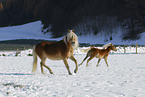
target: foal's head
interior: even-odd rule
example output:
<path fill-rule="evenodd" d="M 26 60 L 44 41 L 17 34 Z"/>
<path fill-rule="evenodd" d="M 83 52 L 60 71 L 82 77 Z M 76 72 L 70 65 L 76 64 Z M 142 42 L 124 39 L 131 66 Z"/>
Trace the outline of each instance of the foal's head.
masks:
<path fill-rule="evenodd" d="M 112 49 L 110 50 L 117 51 L 117 49 L 116 48 L 112 43 L 110 47 Z"/>
<path fill-rule="evenodd" d="M 68 32 L 66 36 L 64 37 L 64 41 L 67 43 L 71 41 L 71 44 L 75 50 L 78 46 L 79 45 L 78 41 L 78 38 L 76 34 L 74 33 L 74 29 L 72 30 L 68 30 Z"/>
<path fill-rule="evenodd" d="M 109 43 L 103 46 L 104 49 L 111 48 L 111 50 L 116 51 L 117 51 L 116 47 L 111 43 Z"/>

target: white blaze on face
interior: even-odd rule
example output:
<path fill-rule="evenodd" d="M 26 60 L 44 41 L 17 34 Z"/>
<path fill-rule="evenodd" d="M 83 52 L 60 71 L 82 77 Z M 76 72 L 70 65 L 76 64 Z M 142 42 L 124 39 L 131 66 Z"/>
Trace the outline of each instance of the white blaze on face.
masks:
<path fill-rule="evenodd" d="M 73 34 L 73 30 L 69 30 L 69 32 L 67 36 L 67 42 L 69 42 L 69 39 L 73 37 L 71 36 L 75 36 Z"/>
<path fill-rule="evenodd" d="M 69 42 L 69 39 L 72 38 L 72 37 L 75 38 L 73 39 L 74 40 L 75 44 L 73 46 L 74 51 L 76 48 L 78 48 L 79 44 L 77 35 L 75 34 L 73 30 L 69 30 L 66 38 L 66 36 L 64 37 L 64 41 L 66 43 L 66 45 L 68 44 L 66 42 Z M 67 38 L 67 39 L 66 39 Z"/>
<path fill-rule="evenodd" d="M 74 32 L 72 31 L 74 30 L 70 30 L 70 33 Z"/>

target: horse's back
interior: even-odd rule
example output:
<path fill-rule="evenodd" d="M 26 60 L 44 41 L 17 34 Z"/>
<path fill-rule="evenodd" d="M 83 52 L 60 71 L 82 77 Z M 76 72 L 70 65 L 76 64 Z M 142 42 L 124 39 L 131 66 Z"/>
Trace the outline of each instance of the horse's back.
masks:
<path fill-rule="evenodd" d="M 35 49 L 37 54 L 40 58 L 47 57 L 50 59 L 54 60 L 57 59 L 55 60 L 59 60 L 63 59 L 63 58 L 68 56 L 68 54 L 69 50 L 68 50 L 66 45 L 64 41 L 63 43 L 62 39 L 61 41 L 55 42 L 49 42 L 45 41 L 40 43 L 36 45 L 36 49 Z"/>
<path fill-rule="evenodd" d="M 98 53 L 98 49 L 93 47 L 88 51 L 88 55 L 90 56 L 94 56 Z"/>
<path fill-rule="evenodd" d="M 59 42 L 48 44 L 47 43 L 44 47 L 44 51 L 48 54 L 56 54 L 60 52 L 63 52 L 63 54 L 66 49 L 66 46 L 64 42 L 60 41 L 57 41 Z"/>
<path fill-rule="evenodd" d="M 44 51 L 45 53 L 44 49 L 46 45 L 49 45 L 54 43 L 56 42 L 51 42 L 45 41 L 43 42 L 42 42 L 36 45 L 35 50 L 37 54 L 40 58 L 44 57 Z"/>

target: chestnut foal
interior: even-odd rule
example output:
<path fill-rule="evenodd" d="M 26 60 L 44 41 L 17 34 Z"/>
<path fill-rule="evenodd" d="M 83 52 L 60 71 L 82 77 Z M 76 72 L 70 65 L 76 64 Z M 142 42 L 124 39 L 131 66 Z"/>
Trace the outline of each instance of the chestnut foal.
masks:
<path fill-rule="evenodd" d="M 85 60 L 89 57 L 90 57 L 87 61 L 86 68 L 88 66 L 88 62 L 94 58 L 94 57 L 99 58 L 98 62 L 96 66 L 98 66 L 99 63 L 102 58 L 104 58 L 107 65 L 108 66 L 109 66 L 107 61 L 107 57 L 108 57 L 110 51 L 112 50 L 117 51 L 116 47 L 111 43 L 109 43 L 105 45 L 104 44 L 103 49 L 99 49 L 94 47 L 90 47 L 92 48 L 88 51 L 86 56 L 83 60 L 79 65 L 79 66 L 82 65 Z"/>

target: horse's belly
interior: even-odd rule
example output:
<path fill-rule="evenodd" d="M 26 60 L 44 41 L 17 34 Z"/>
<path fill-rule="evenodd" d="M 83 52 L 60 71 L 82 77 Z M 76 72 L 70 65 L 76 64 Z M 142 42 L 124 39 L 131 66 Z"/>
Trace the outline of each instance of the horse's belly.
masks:
<path fill-rule="evenodd" d="M 97 53 L 96 58 L 100 58 L 100 59 L 104 57 L 103 55 L 98 54 Z"/>
<path fill-rule="evenodd" d="M 70 52 L 67 52 L 63 54 L 60 52 L 57 53 L 57 52 L 53 53 L 48 53 L 46 54 L 45 52 L 45 54 L 48 59 L 55 60 L 61 60 L 65 58 L 69 58 L 71 54 Z"/>
<path fill-rule="evenodd" d="M 62 57 L 58 55 L 56 56 L 48 56 L 46 57 L 52 60 L 62 60 Z"/>

